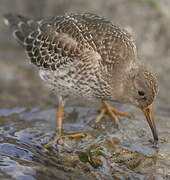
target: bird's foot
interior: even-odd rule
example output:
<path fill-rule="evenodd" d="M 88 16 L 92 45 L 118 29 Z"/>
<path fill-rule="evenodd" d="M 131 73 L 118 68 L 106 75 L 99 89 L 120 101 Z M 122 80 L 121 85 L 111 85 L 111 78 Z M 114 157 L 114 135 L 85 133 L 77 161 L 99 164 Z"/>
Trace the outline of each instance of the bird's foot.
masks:
<path fill-rule="evenodd" d="M 62 137 L 77 138 L 85 137 L 87 135 L 84 133 L 77 133 L 75 134 L 62 134 Z"/>
<path fill-rule="evenodd" d="M 48 148 L 55 144 L 56 144 L 57 140 L 55 139 L 54 139 L 49 142 L 50 143 L 44 144 L 45 149 L 46 148 Z"/>
<path fill-rule="evenodd" d="M 58 128 L 57 126 L 55 135 L 52 140 L 48 143 L 43 146 L 46 148 L 48 148 L 55 144 L 60 144 L 65 146 L 69 146 L 64 142 L 64 140 L 65 137 L 74 138 L 78 138 L 86 136 L 84 133 L 68 134 L 64 134 L 62 130 L 62 124 L 64 116 L 64 111 L 63 106 L 64 105 L 60 104 L 58 106 L 57 116 L 58 122 Z M 58 137 L 60 138 L 55 138 Z"/>
<path fill-rule="evenodd" d="M 103 119 L 103 116 L 104 118 L 105 114 L 108 114 L 114 122 L 114 123 L 118 124 L 119 121 L 116 115 L 117 115 L 129 118 L 129 119 L 133 117 L 131 114 L 126 114 L 128 113 L 121 112 L 115 109 L 106 102 L 104 101 L 102 101 L 103 105 L 103 106 L 99 115 L 97 116 L 96 121 L 97 122 L 98 122 Z"/>
<path fill-rule="evenodd" d="M 69 146 L 65 143 L 64 138 L 64 137 L 75 138 L 81 138 L 86 136 L 86 134 L 82 133 L 77 133 L 75 134 L 63 134 L 59 136 L 59 139 L 56 138 L 52 140 L 48 143 L 43 146 L 46 148 L 48 148 L 55 144 L 57 144 L 60 143 L 58 144 Z"/>

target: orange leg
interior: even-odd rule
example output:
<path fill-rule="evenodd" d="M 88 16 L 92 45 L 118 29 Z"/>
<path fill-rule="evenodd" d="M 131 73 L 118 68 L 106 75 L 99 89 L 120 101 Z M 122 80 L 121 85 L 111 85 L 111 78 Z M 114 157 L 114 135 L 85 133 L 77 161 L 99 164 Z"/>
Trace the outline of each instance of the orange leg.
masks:
<path fill-rule="evenodd" d="M 132 115 L 126 113 L 120 112 L 109 105 L 106 101 L 102 101 L 103 105 L 103 106 L 99 115 L 97 116 L 96 121 L 97 122 L 99 122 L 102 118 L 103 120 L 104 115 L 107 114 L 108 114 L 115 123 L 118 123 L 119 122 L 117 117 L 116 116 L 116 115 L 123 116 L 128 118 L 132 118 Z"/>
<path fill-rule="evenodd" d="M 70 134 L 64 134 L 62 131 L 62 127 L 64 116 L 64 109 L 62 105 L 60 104 L 59 104 L 57 109 L 58 109 L 57 113 L 58 123 L 58 127 L 56 129 L 56 134 L 58 134 L 60 139 L 63 145 L 64 143 L 63 137 L 69 137 L 73 138 L 80 137 L 84 137 L 85 135 L 84 133 Z M 43 145 L 46 147 L 46 148 L 51 146 L 56 143 L 56 139 L 51 140 L 48 144 Z"/>

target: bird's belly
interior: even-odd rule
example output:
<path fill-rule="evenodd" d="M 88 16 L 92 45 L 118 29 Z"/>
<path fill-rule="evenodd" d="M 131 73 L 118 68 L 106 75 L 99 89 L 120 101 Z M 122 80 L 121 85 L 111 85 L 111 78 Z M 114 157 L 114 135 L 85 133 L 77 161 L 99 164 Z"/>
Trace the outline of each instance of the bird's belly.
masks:
<path fill-rule="evenodd" d="M 89 82 L 85 80 L 84 81 L 80 81 L 78 76 L 69 76 L 67 72 L 62 71 L 62 74 L 61 72 L 45 70 L 40 70 L 39 74 L 40 74 L 41 79 L 44 80 L 51 90 L 52 89 L 57 95 L 58 96 L 62 96 L 71 99 L 77 99 L 78 101 L 91 102 L 97 102 L 100 100 L 97 100 L 94 96 L 93 92 L 90 86 L 89 87 Z"/>

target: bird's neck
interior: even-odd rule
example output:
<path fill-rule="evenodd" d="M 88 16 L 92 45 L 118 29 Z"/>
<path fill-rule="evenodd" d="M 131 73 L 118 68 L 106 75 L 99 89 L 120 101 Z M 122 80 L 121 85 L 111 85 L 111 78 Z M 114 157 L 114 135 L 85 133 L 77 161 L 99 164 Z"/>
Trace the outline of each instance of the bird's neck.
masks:
<path fill-rule="evenodd" d="M 110 78 L 111 90 L 112 101 L 114 101 L 120 103 L 129 103 L 129 93 L 131 93 L 131 89 L 133 88 L 132 80 L 130 76 L 131 70 L 129 69 L 125 70 L 125 68 L 123 71 L 115 72 L 115 75 L 114 73 L 111 80 Z"/>

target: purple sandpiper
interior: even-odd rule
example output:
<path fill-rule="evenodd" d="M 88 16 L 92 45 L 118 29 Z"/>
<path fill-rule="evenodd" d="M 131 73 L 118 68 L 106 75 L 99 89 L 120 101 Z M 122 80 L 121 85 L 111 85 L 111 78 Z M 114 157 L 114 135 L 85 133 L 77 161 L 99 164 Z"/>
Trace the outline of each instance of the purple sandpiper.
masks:
<path fill-rule="evenodd" d="M 75 99 L 79 98 L 83 101 L 86 100 L 89 102 L 100 102 L 103 106 L 97 120 L 100 121 L 107 112 L 114 121 L 117 121 L 116 114 L 130 118 L 129 114 L 123 113 L 118 111 L 109 105 L 108 102 L 114 102 L 122 104 L 126 104 L 128 103 L 140 108 L 146 117 L 153 134 L 154 142 L 158 142 L 158 137 L 152 110 L 152 103 L 158 92 L 158 84 L 155 75 L 144 66 L 142 62 L 138 59 L 135 43 L 131 35 L 125 30 L 113 24 L 108 20 L 94 14 L 86 13 L 82 14 L 74 13 L 59 16 L 51 17 L 37 21 L 15 14 L 9 14 L 5 15 L 5 23 L 11 27 L 14 36 L 25 48 L 31 62 L 38 68 L 40 76 L 44 81 L 57 95 L 59 101 L 57 114 L 58 122 L 57 132 L 62 142 L 64 136 L 72 137 L 83 136 L 85 135 L 83 133 L 67 135 L 62 132 L 62 124 L 64 116 L 64 106 L 66 102 L 70 97 Z M 52 141 L 45 146 L 47 147 L 54 143 L 54 141 Z"/>

